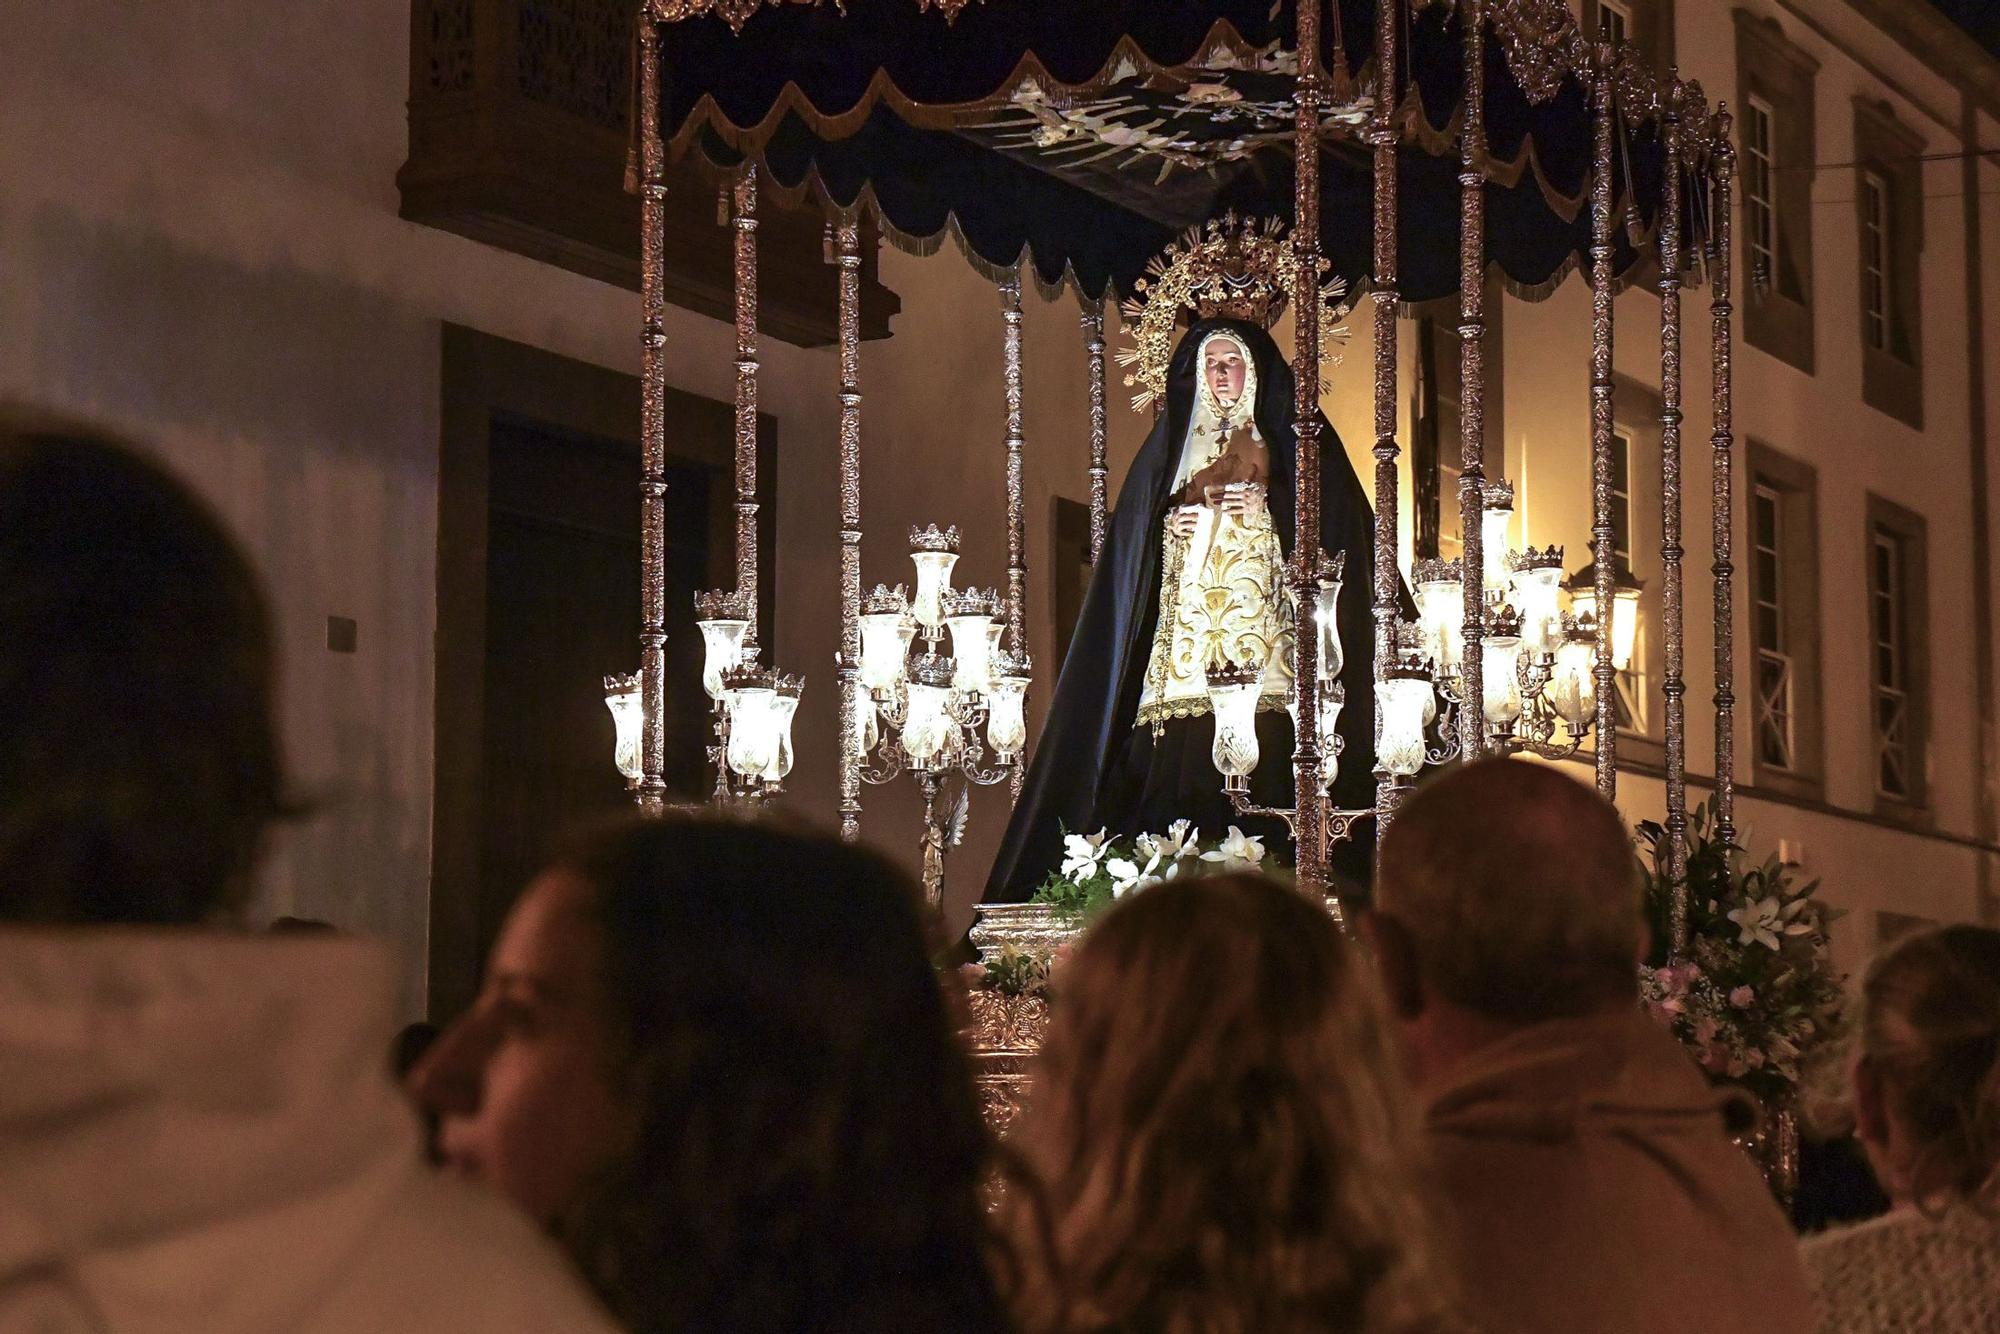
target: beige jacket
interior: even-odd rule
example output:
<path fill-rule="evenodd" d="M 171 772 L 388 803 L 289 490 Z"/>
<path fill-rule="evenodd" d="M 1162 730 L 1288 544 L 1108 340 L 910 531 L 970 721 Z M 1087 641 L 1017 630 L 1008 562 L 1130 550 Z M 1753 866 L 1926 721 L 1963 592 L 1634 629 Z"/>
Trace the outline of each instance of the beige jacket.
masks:
<path fill-rule="evenodd" d="M 0 1334 L 112 1331 L 116 1334 L 500 1334 L 613 1329 L 549 1243 L 496 1197 L 436 1174 L 421 1161 L 416 1123 L 388 1071 L 393 975 L 387 955 L 363 941 L 310 937 L 276 939 L 195 931 L 0 929 Z"/>
<path fill-rule="evenodd" d="M 1484 1049 L 1426 1102 L 1425 1127 L 1447 1219 L 1446 1251 L 1454 1257 L 1469 1318 L 1491 1334 L 1543 1331 L 1783 1334 L 1812 1329 L 1809 1297 L 1792 1232 L 1750 1161 L 1725 1134 L 1724 1103 L 1669 1035 L 1635 1008 L 1632 1012 L 1536 1025 Z"/>

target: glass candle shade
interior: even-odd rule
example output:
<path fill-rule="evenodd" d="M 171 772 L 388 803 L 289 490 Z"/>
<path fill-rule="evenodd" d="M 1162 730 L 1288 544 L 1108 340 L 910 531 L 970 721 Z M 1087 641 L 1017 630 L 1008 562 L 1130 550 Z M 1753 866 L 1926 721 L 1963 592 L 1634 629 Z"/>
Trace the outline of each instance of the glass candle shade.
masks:
<path fill-rule="evenodd" d="M 996 682 L 990 700 L 987 733 L 988 744 L 997 757 L 1004 759 L 1016 758 L 1025 747 L 1026 733 L 1024 701 L 1029 678 L 1016 676 L 1003 676 Z"/>
<path fill-rule="evenodd" d="M 954 725 L 947 712 L 949 687 L 912 682 L 908 687 L 907 711 L 900 735 L 901 744 L 915 768 L 930 768 L 944 750 L 948 732 Z"/>
<path fill-rule="evenodd" d="M 1631 670 L 1636 641 L 1640 592 L 1634 588 L 1619 588 L 1614 591 L 1612 620 L 1610 629 L 1611 653 L 1614 668 L 1621 673 Z M 1596 615 L 1595 589 L 1588 586 L 1571 590 L 1572 609 L 1579 619 Z"/>
<path fill-rule="evenodd" d="M 1338 600 L 1342 585 L 1341 578 L 1320 578 L 1316 614 L 1318 632 L 1319 672 L 1321 681 L 1333 681 L 1339 677 L 1345 665 L 1338 623 Z"/>
<path fill-rule="evenodd" d="M 952 655 L 955 665 L 952 685 L 962 692 L 984 695 L 993 690 L 992 649 L 996 624 L 992 616 L 984 614 L 948 615 L 946 622 L 949 629 Z"/>
<path fill-rule="evenodd" d="M 638 678 L 634 676 L 605 677 L 605 701 L 614 719 L 616 737 L 614 751 L 615 763 L 622 776 L 631 781 L 643 777 L 643 737 L 645 713 Z"/>
<path fill-rule="evenodd" d="M 856 760 L 864 760 L 874 751 L 880 740 L 881 729 L 878 711 L 865 682 L 854 681 L 847 705 L 853 717 L 853 740 L 851 753 Z"/>
<path fill-rule="evenodd" d="M 902 678 L 908 652 L 916 631 L 916 624 L 908 613 L 896 611 L 864 614 L 860 616 L 861 651 L 860 674 L 862 684 L 871 691 L 882 693 L 892 692 Z"/>
<path fill-rule="evenodd" d="M 917 570 L 917 589 L 911 605 L 911 613 L 928 636 L 934 637 L 941 633 L 944 621 L 943 599 L 950 590 L 950 575 L 959 557 L 953 551 L 920 550 L 910 553 Z"/>
<path fill-rule="evenodd" d="M 728 692 L 725 700 L 728 711 L 730 732 L 725 757 L 728 767 L 742 778 L 759 778 L 774 760 L 775 734 L 772 707 L 776 692 L 767 686 L 746 686 Z"/>
<path fill-rule="evenodd" d="M 1419 611 L 1419 622 L 1426 651 L 1442 674 L 1455 675 L 1462 664 L 1464 608 L 1462 584 L 1457 578 L 1434 578 L 1416 583 L 1415 596 Z"/>
<path fill-rule="evenodd" d="M 1261 676 L 1252 675 L 1248 680 L 1231 680 L 1229 674 L 1219 672 L 1209 675 L 1208 693 L 1215 722 L 1212 761 L 1219 772 L 1230 778 L 1248 778 L 1260 761 L 1260 748 L 1255 729 L 1255 718 L 1262 687 Z"/>
<path fill-rule="evenodd" d="M 1548 660 L 1563 640 L 1559 597 L 1562 572 L 1559 567 L 1541 567 L 1516 570 L 1512 577 L 1512 601 L 1522 620 L 1521 646 L 1538 662 Z"/>
<path fill-rule="evenodd" d="M 1489 484 L 1487 504 L 1482 514 L 1482 569 L 1484 588 L 1489 595 L 1503 595 L 1508 586 L 1510 572 L 1508 558 L 1509 529 L 1513 513 L 1511 486 L 1506 487 L 1504 503 L 1497 496 L 1495 484 Z"/>
<path fill-rule="evenodd" d="M 724 693 L 724 674 L 740 664 L 749 622 L 743 619 L 717 618 L 697 621 L 704 645 L 703 685 L 711 700 L 720 701 Z"/>
<path fill-rule="evenodd" d="M 1521 641 L 1517 636 L 1492 636 L 1482 641 L 1483 714 L 1487 724 L 1508 725 L 1520 717 L 1522 707 L 1518 670 Z"/>
<path fill-rule="evenodd" d="M 1585 726 L 1595 716 L 1594 643 L 1589 639 L 1571 638 L 1557 648 L 1549 692 L 1550 704 L 1563 721 L 1573 727 Z"/>
<path fill-rule="evenodd" d="M 1424 765 L 1426 753 L 1425 730 L 1435 717 L 1436 701 L 1432 683 L 1419 676 L 1392 676 L 1376 684 L 1380 706 L 1376 740 L 1377 759 L 1390 774 L 1406 778 L 1415 776 Z"/>
<path fill-rule="evenodd" d="M 796 691 L 778 690 L 767 706 L 770 735 L 769 759 L 760 775 L 767 783 L 780 783 L 792 770 L 794 762 L 792 735 L 792 725 L 800 700 Z"/>

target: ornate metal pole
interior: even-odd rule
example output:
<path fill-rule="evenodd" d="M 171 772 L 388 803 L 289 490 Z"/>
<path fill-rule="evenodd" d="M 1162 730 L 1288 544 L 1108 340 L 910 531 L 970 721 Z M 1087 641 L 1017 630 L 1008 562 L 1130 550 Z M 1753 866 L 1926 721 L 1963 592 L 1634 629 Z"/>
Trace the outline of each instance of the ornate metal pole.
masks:
<path fill-rule="evenodd" d="M 861 252 L 858 221 L 849 218 L 836 227 L 835 260 L 838 267 L 839 415 L 841 556 L 840 563 L 841 628 L 837 665 L 840 697 L 839 732 L 839 807 L 842 838 L 851 842 L 859 838 L 861 776 L 855 696 L 859 683 L 861 568 L 860 460 L 862 396 L 859 385 L 859 303 Z"/>
<path fill-rule="evenodd" d="M 1482 645 L 1484 626 L 1483 539 L 1484 491 L 1483 368 L 1485 239 L 1484 176 L 1486 141 L 1484 121 L 1484 0 L 1460 0 L 1464 70 L 1464 117 L 1460 140 L 1460 386 L 1461 468 L 1459 491 L 1462 531 L 1464 617 L 1460 738 L 1462 756 L 1469 762 L 1482 756 L 1485 746 Z"/>
<path fill-rule="evenodd" d="M 736 586 L 745 603 L 750 624 L 745 638 L 745 660 L 755 656 L 759 639 L 759 602 L 757 468 L 758 357 L 757 176 L 755 163 L 746 161 L 737 174 L 733 189 L 734 261 L 736 343 L 735 446 L 736 522 Z"/>
<path fill-rule="evenodd" d="M 1590 255 L 1592 326 L 1590 393 L 1593 495 L 1593 554 L 1597 643 L 1594 671 L 1596 712 L 1596 778 L 1599 791 L 1608 800 L 1615 796 L 1617 715 L 1612 647 L 1614 536 L 1611 517 L 1613 418 L 1613 178 L 1613 51 L 1608 43 L 1599 43 L 1593 56 L 1593 99 L 1592 236 Z"/>
<path fill-rule="evenodd" d="M 1376 105 L 1370 132 L 1373 156 L 1374 444 L 1375 471 L 1373 557 L 1374 675 L 1378 685 L 1395 654 L 1398 616 L 1398 497 L 1397 382 L 1399 277 L 1397 196 L 1398 182 L 1397 138 L 1394 120 L 1399 92 L 1399 5 L 1384 2 L 1377 6 L 1376 63 L 1377 72 Z M 1378 840 L 1386 833 L 1403 786 L 1378 760 L 1375 772 Z M 1379 689 L 1376 698 L 1376 727 L 1382 726 L 1384 707 Z"/>
<path fill-rule="evenodd" d="M 1091 460 L 1089 468 L 1090 502 L 1090 553 L 1093 566 L 1099 557 L 1106 533 L 1108 496 L 1106 456 L 1107 446 L 1106 382 L 1104 320 L 1104 301 L 1086 304 L 1082 319 L 1089 369 L 1089 408 Z M 1067 646 L 1057 645 L 1058 653 Z"/>
<path fill-rule="evenodd" d="M 1665 779 L 1667 851 L 1665 864 L 1671 887 L 1669 948 L 1677 959 L 1686 944 L 1687 911 L 1685 857 L 1687 823 L 1684 652 L 1684 608 L 1681 471 L 1681 409 L 1682 147 L 1681 116 L 1683 89 L 1676 73 L 1670 71 L 1664 99 L 1662 129 L 1664 156 L 1658 240 L 1661 358 L 1661 468 Z"/>
<path fill-rule="evenodd" d="M 659 31 L 649 10 L 639 18 L 638 54 L 640 65 L 642 253 L 641 448 L 641 628 L 642 776 L 635 788 L 635 800 L 642 809 L 656 811 L 664 807 L 666 589 L 665 584 L 665 421 L 666 371 L 664 348 L 665 149 L 660 122 Z"/>
<path fill-rule="evenodd" d="M 1321 685 L 1313 632 L 1318 591 L 1317 570 L 1320 549 L 1319 304 L 1319 109 L 1325 92 L 1320 65 L 1320 0 L 1299 0 L 1296 13 L 1297 77 L 1295 131 L 1295 216 L 1292 240 L 1295 263 L 1296 411 L 1295 524 L 1292 555 L 1287 574 L 1293 590 L 1299 630 L 1295 637 L 1295 683 L 1298 703 L 1294 763 L 1295 795 L 1296 879 L 1299 890 L 1318 902 L 1327 892 L 1326 803 L 1319 797 L 1323 758 L 1320 718 Z"/>
<path fill-rule="evenodd" d="M 1712 377 L 1712 524 L 1715 634 L 1714 661 L 1716 836 L 1726 843 L 1734 839 L 1734 793 L 1733 498 L 1732 494 L 1734 451 L 1731 372 L 1732 305 L 1731 300 L 1732 253 L 1731 248 L 1732 200 L 1735 161 L 1730 113 L 1720 104 L 1712 120 L 1710 305 Z"/>
<path fill-rule="evenodd" d="M 1022 276 L 1017 272 L 1001 284 L 1004 330 L 1004 371 L 1007 420 L 1006 457 L 1008 575 L 1007 646 L 1011 653 L 1025 657 L 1027 651 L 1025 624 L 1026 576 L 1023 449 L 1024 445 L 1022 341 Z M 1025 778 L 1026 764 L 1015 765 L 1009 783 L 1012 799 L 1018 800 Z"/>
<path fill-rule="evenodd" d="M 1026 579 L 1024 506 L 1023 501 L 1024 471 L 1023 456 L 1024 436 L 1022 390 L 1022 295 L 1019 274 L 1000 283 L 1004 325 L 1004 372 L 1007 425 L 1005 442 L 1006 458 L 1008 577 L 1007 648 L 1017 654 L 1025 651 L 1025 627 L 1024 618 Z"/>

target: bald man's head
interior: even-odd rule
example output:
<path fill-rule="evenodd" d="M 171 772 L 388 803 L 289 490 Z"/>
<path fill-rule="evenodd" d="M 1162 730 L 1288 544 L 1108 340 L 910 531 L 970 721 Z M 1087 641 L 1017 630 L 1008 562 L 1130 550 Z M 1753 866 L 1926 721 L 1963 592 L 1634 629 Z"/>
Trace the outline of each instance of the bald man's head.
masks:
<path fill-rule="evenodd" d="M 1623 821 L 1608 802 L 1551 766 L 1495 758 L 1460 768 L 1422 787 L 1400 808 L 1381 845 L 1376 888 L 1377 911 L 1397 922 L 1410 940 L 1424 985 L 1448 1002 L 1496 1020 L 1529 1021 L 1584 1014 L 1636 997 L 1636 965 L 1643 938 L 1639 870 Z"/>

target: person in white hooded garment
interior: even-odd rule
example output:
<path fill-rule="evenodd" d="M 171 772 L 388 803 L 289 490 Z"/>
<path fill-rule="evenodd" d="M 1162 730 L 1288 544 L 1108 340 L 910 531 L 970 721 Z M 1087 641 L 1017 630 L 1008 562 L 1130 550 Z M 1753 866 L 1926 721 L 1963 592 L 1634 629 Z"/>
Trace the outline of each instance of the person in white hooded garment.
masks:
<path fill-rule="evenodd" d="M 240 929 L 253 869 L 272 822 L 286 812 L 272 713 L 272 639 L 263 598 L 251 568 L 210 512 L 162 470 L 91 432 L 0 412 L 0 1333 L 239 1334 L 499 1334 L 613 1329 L 553 1244 L 494 1194 L 439 1174 L 424 1161 L 417 1120 L 390 1076 L 394 967 L 380 946 L 335 935 L 263 936 Z"/>

